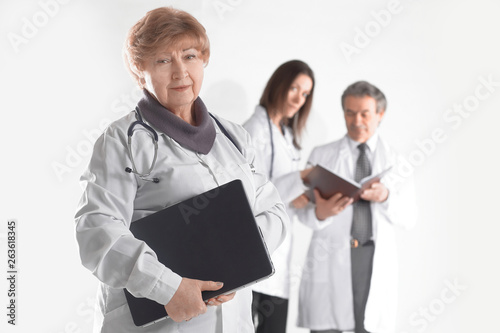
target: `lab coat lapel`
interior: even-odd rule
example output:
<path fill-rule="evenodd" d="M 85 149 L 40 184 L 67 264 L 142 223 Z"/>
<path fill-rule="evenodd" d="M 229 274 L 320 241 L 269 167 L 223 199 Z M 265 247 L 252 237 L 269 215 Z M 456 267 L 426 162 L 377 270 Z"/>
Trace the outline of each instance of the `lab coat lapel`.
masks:
<path fill-rule="evenodd" d="M 372 169 L 372 175 L 378 174 L 379 173 L 383 171 L 387 166 L 386 167 L 387 162 L 386 159 L 387 153 L 383 144 L 382 140 L 378 136 L 374 155 Z"/>
<path fill-rule="evenodd" d="M 338 155 L 333 157 L 335 161 L 335 165 L 333 166 L 333 170 L 338 173 L 342 176 L 350 179 L 354 179 L 354 165 L 351 151 L 349 145 L 347 134 L 342 140 L 338 148 L 338 152 L 333 151 L 332 153 Z"/>

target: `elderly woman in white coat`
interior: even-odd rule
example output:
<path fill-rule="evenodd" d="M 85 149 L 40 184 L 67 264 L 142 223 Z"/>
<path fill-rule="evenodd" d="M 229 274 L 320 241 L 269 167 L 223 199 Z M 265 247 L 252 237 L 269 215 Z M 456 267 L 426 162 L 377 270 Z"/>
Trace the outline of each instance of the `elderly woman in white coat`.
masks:
<path fill-rule="evenodd" d="M 241 180 L 257 221 L 270 252 L 277 248 L 286 235 L 288 218 L 276 188 L 260 173 L 254 170 L 255 152 L 248 133 L 240 126 L 209 114 L 202 100 L 198 96 L 203 78 L 203 69 L 209 58 L 209 43 L 203 26 L 193 17 L 185 12 L 166 7 L 149 11 L 129 32 L 124 50 L 126 65 L 145 93 L 135 111 L 111 124 L 96 142 L 90 163 L 82 178 L 85 188 L 76 216 L 76 234 L 82 262 L 100 281 L 94 332 L 231 332 L 252 332 L 251 305 L 252 296 L 250 288 L 211 299 L 206 304 L 201 297 L 201 291 L 219 289 L 223 285 L 217 281 L 203 281 L 182 277 L 158 261 L 153 251 L 143 242 L 133 237 L 129 229 L 132 222 L 166 207 L 236 179 Z M 144 328 L 134 325 L 125 297 L 124 288 L 137 297 L 145 297 L 164 305 L 169 318 Z M 140 114 L 144 122 L 134 128 L 130 150 L 126 134 Z M 155 149 L 152 142 L 153 130 L 158 135 L 156 163 L 152 162 Z"/>
<path fill-rule="evenodd" d="M 300 171 L 300 138 L 310 112 L 313 99 L 314 85 L 314 74 L 310 67 L 305 63 L 299 60 L 291 60 L 279 66 L 269 79 L 254 113 L 243 125 L 251 135 L 263 171 L 276 186 L 285 205 L 291 222 L 295 213 L 295 207 L 302 208 L 308 202 L 307 197 L 303 195 L 305 188 L 302 179 L 307 171 Z M 292 237 L 290 232 L 281 246 L 273 253 L 272 258 L 276 271 L 274 277 L 258 283 L 253 287 L 254 302 L 253 309 L 256 332 L 261 333 L 285 333 L 290 289 L 290 271 L 292 243 Z"/>

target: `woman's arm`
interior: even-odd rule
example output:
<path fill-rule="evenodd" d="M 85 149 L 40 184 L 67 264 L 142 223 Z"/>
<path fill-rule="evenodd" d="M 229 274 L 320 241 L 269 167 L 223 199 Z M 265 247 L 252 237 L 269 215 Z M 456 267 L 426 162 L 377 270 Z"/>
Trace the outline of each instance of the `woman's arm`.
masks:
<path fill-rule="evenodd" d="M 135 296 L 152 299 L 162 304 L 167 304 L 175 293 L 181 281 L 181 277 L 173 272 L 158 261 L 153 251 L 143 242 L 135 238 L 131 233 L 129 229 L 132 217 L 137 185 L 135 176 L 124 172 L 124 167 L 130 164 L 126 149 L 126 135 L 117 130 L 108 129 L 95 143 L 94 150 L 90 163 L 81 180 L 84 186 L 84 191 L 75 217 L 76 221 L 76 237 L 79 247 L 82 264 L 94 274 L 100 281 L 113 288 L 125 288 Z"/>
<path fill-rule="evenodd" d="M 233 129 L 239 132 L 239 141 L 244 143 L 244 148 L 242 152 L 247 162 L 255 167 L 255 171 L 253 174 L 253 178 L 255 186 L 255 204 L 253 208 L 257 223 L 261 230 L 265 239 L 268 249 L 271 253 L 280 245 L 289 229 L 289 219 L 277 188 L 270 182 L 266 173 L 266 168 L 261 165 L 269 161 L 262 160 L 262 155 L 259 154 L 260 150 L 255 148 L 251 137 L 249 133 L 241 129 Z"/>

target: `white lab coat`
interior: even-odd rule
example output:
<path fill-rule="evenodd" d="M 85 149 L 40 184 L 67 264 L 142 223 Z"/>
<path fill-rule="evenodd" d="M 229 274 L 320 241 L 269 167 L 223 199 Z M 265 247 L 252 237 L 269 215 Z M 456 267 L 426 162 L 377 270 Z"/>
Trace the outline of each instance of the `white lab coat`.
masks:
<path fill-rule="evenodd" d="M 273 139 L 272 142 L 269 130 L 269 123 L 266 109 L 259 105 L 255 109 L 254 113 L 243 125 L 245 129 L 249 132 L 252 138 L 253 145 L 256 149 L 258 164 L 263 167 L 262 172 L 269 176 L 271 167 L 272 146 L 274 146 L 274 157 L 272 175 L 270 179 L 276 187 L 284 203 L 291 222 L 293 221 L 293 217 L 296 213 L 290 202 L 301 195 L 306 189 L 300 176 L 299 164 L 300 162 L 300 152 L 293 144 L 293 136 L 289 127 L 284 127 L 284 136 L 273 123 L 271 127 Z M 275 267 L 275 274 L 270 278 L 254 285 L 252 289 L 260 293 L 288 299 L 290 292 L 290 274 L 292 239 L 291 231 L 280 246 L 272 255 L 272 260 Z"/>
<path fill-rule="evenodd" d="M 313 205 L 309 204 L 302 212 L 301 220 L 315 229 L 311 241 L 303 271 L 299 294 L 299 311 L 298 326 L 317 330 L 336 329 L 350 332 L 354 327 L 350 250 L 350 236 L 352 220 L 352 205 L 339 214 L 321 222 L 316 219 Z M 410 227 L 416 222 L 416 206 L 412 178 L 398 184 L 392 181 L 397 170 L 398 156 L 382 139 L 378 138 L 373 160 L 372 174 L 376 174 L 393 165 L 391 171 L 381 181 L 390 191 L 388 199 L 382 203 L 371 203 L 373 227 L 373 238 L 375 242 L 375 249 L 370 291 L 365 312 L 365 327 L 370 333 L 391 333 L 395 331 L 397 303 L 397 281 L 398 271 L 394 225 Z M 348 143 L 349 138 L 345 137 L 337 141 L 315 148 L 312 152 L 308 161 L 312 165 L 319 164 L 349 179 L 354 179 L 354 159 Z"/>
<path fill-rule="evenodd" d="M 274 251 L 283 240 L 288 228 L 288 218 L 275 187 L 259 172 L 252 172 L 251 167 L 255 157 L 255 149 L 251 146 L 250 137 L 242 127 L 220 118 L 220 121 L 241 149 L 241 153 L 216 125 L 216 137 L 213 147 L 207 155 L 199 154 L 182 146 L 170 137 L 158 131 L 159 137 L 158 159 L 151 177 L 161 178 L 158 184 L 142 180 L 134 174 L 125 173 L 124 168 L 132 165 L 127 153 L 127 129 L 135 119 L 135 114 L 131 113 L 110 125 L 96 143 L 90 163 L 82 178 L 85 188 L 76 216 L 76 234 L 82 262 L 101 282 L 98 295 L 94 332 L 118 333 L 131 332 L 253 332 L 251 313 L 251 290 L 247 288 L 237 292 L 234 299 L 218 307 L 209 306 L 207 312 L 186 322 L 177 323 L 168 318 L 145 329 L 134 326 L 122 288 L 127 288 L 134 296 L 151 298 L 161 304 L 167 304 L 180 284 L 181 277 L 158 261 L 153 251 L 143 242 L 133 237 L 129 230 L 130 224 L 136 220 L 176 203 L 235 179 L 241 179 L 258 224 L 262 231 L 269 251 Z M 154 149 L 150 138 L 142 131 L 135 131 L 134 136 L 134 157 L 138 170 L 148 170 Z"/>

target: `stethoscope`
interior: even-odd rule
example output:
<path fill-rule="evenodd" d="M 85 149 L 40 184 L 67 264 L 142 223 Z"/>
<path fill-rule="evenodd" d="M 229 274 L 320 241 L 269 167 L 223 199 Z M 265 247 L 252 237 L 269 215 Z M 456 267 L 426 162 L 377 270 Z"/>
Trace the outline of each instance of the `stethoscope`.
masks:
<path fill-rule="evenodd" d="M 126 166 L 125 171 L 128 173 L 132 173 L 136 175 L 140 178 L 145 181 L 149 181 L 155 183 L 159 183 L 160 179 L 156 177 L 150 178 L 149 177 L 154 168 L 156 164 L 158 148 L 158 135 L 156 131 L 150 126 L 144 122 L 139 110 L 136 105 L 135 111 L 137 120 L 132 123 L 129 127 L 127 131 L 128 140 L 127 141 L 127 146 L 128 154 L 132 164 L 132 168 Z M 149 132 L 153 142 L 154 146 L 154 157 L 149 169 L 146 173 L 141 173 L 137 170 L 133 156 L 132 149 L 132 138 L 133 134 L 136 129 L 136 126 L 140 126 L 148 132 Z M 239 147 L 231 136 L 217 118 L 210 113 L 209 113 L 225 136 L 229 139 L 240 153 L 243 153 Z M 251 171 L 255 173 L 255 169 L 251 163 L 250 165 Z"/>
<path fill-rule="evenodd" d="M 266 114 L 268 119 L 268 123 L 270 136 L 271 146 L 271 159 L 270 164 L 269 179 L 272 179 L 273 172 L 274 156 L 274 142 L 272 126 L 272 122 L 269 114 L 266 109 Z M 294 162 L 296 161 L 300 161 L 300 157 L 292 157 L 292 161 Z M 283 125 L 281 125 L 281 129 L 284 134 L 284 132 Z"/>
<path fill-rule="evenodd" d="M 132 123 L 129 127 L 127 131 L 128 138 L 127 145 L 128 153 L 132 164 L 132 168 L 126 166 L 125 171 L 128 173 L 134 173 L 140 178 L 145 181 L 149 181 L 155 183 L 159 183 L 160 179 L 156 177 L 150 179 L 149 177 L 156 164 L 158 148 L 158 135 L 156 131 L 150 126 L 144 122 L 138 108 L 136 106 L 135 111 L 137 120 Z M 134 159 L 132 151 L 132 137 L 135 130 L 137 126 L 141 126 L 141 127 L 151 134 L 152 141 L 154 145 L 154 155 L 153 160 L 149 169 L 146 173 L 141 173 L 137 170 Z"/>

